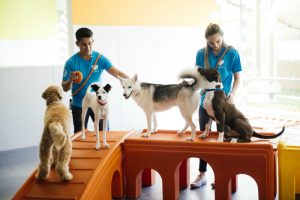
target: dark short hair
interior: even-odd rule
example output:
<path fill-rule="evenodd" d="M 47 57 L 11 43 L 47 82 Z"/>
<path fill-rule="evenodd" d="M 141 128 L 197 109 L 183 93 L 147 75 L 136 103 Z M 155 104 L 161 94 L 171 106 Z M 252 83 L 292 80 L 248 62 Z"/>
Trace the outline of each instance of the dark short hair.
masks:
<path fill-rule="evenodd" d="M 75 34 L 77 42 L 78 41 L 79 41 L 83 38 L 89 38 L 93 36 L 93 32 L 89 29 L 84 27 L 83 28 L 79 28 L 76 32 Z"/>
<path fill-rule="evenodd" d="M 210 23 L 207 27 L 205 31 L 205 38 L 207 39 L 208 37 L 213 35 L 217 33 L 221 34 L 223 37 L 223 32 L 220 26 L 217 24 Z"/>

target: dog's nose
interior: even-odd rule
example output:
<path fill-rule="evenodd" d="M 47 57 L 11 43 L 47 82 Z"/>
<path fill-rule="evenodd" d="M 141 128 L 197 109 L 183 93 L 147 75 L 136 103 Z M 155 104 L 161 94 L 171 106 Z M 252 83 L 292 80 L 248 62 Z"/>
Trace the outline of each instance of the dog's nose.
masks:
<path fill-rule="evenodd" d="M 123 96 L 126 97 L 126 95 L 127 94 L 123 93 Z"/>
<path fill-rule="evenodd" d="M 101 100 L 101 96 L 98 96 L 98 100 Z"/>

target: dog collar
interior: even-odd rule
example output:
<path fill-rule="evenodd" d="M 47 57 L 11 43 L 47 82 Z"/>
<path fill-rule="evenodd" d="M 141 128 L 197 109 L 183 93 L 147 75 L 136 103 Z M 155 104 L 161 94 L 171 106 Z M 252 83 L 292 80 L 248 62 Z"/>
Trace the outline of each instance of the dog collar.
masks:
<path fill-rule="evenodd" d="M 61 101 L 59 100 L 53 100 L 55 101 L 47 102 L 46 105 L 48 106 L 54 103 L 59 102 Z"/>
<path fill-rule="evenodd" d="M 206 92 L 214 91 L 218 90 L 222 90 L 222 88 L 213 88 L 211 89 L 203 89 L 201 92 L 201 96 L 205 94 L 206 94 Z"/>

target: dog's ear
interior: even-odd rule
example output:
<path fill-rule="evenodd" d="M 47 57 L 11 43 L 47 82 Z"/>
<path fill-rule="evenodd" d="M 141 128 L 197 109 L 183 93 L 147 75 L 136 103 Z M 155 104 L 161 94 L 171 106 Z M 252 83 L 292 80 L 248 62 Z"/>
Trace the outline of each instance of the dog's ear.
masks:
<path fill-rule="evenodd" d="M 136 75 L 135 73 L 132 79 L 135 83 L 138 79 L 137 73 Z"/>
<path fill-rule="evenodd" d="M 47 98 L 47 92 L 45 90 L 42 94 L 42 98 L 45 99 Z"/>
<path fill-rule="evenodd" d="M 59 97 L 60 101 L 62 98 L 62 94 L 60 90 L 57 90 L 56 92 L 58 97 Z"/>
<path fill-rule="evenodd" d="M 203 72 L 205 69 L 201 67 L 198 67 L 197 70 L 199 73 Z"/>
<path fill-rule="evenodd" d="M 106 84 L 104 88 L 104 90 L 108 93 L 111 89 L 112 88 L 110 84 Z"/>
<path fill-rule="evenodd" d="M 214 81 L 218 81 L 219 79 L 219 74 L 217 70 L 213 70 L 213 79 Z"/>
<path fill-rule="evenodd" d="M 91 87 L 95 92 L 98 91 L 99 87 L 100 88 L 97 84 L 93 84 L 92 86 L 91 84 Z"/>
<path fill-rule="evenodd" d="M 219 74 L 217 72 L 215 75 L 215 79 L 214 80 L 218 81 L 219 79 Z"/>
<path fill-rule="evenodd" d="M 197 69 L 197 70 L 202 76 L 205 71 L 205 69 L 200 67 Z"/>

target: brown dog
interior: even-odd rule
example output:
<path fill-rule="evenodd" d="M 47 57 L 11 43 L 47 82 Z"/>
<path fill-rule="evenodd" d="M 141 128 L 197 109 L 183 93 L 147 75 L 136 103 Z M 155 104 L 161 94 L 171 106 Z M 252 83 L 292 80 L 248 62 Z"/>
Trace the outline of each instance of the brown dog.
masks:
<path fill-rule="evenodd" d="M 180 78 L 190 78 L 197 79 L 201 83 L 203 91 L 203 96 L 205 92 L 205 95 L 203 105 L 205 109 L 210 117 L 209 121 L 205 126 L 205 130 L 200 136 L 200 138 L 204 138 L 208 136 L 212 120 L 216 121 L 219 134 L 218 141 L 223 143 L 224 139 L 224 133 L 226 139 L 235 138 L 231 142 L 250 142 L 252 136 L 259 138 L 266 139 L 270 139 L 275 138 L 281 135 L 284 131 L 285 127 L 277 134 L 268 136 L 259 134 L 254 131 L 251 126 L 248 119 L 236 108 L 234 104 L 229 104 L 226 100 L 226 95 L 222 89 L 222 83 L 218 82 L 219 78 L 219 73 L 214 69 L 205 69 L 198 67 L 196 73 L 191 73 L 188 75 L 183 76 Z M 225 131 L 225 128 L 228 128 L 228 131 Z"/>
<path fill-rule="evenodd" d="M 71 117 L 69 111 L 65 105 L 61 102 L 62 96 L 62 90 L 57 86 L 50 86 L 43 92 L 42 96 L 46 101 L 47 108 L 45 113 L 44 120 L 44 128 L 40 144 L 39 154 L 40 162 L 36 176 L 37 180 L 43 180 L 48 178 L 51 165 L 54 166 L 59 177 L 63 181 L 70 181 L 73 177 L 69 170 L 69 163 L 71 155 L 72 149 L 72 145 L 71 140 L 69 136 L 69 125 Z"/>

